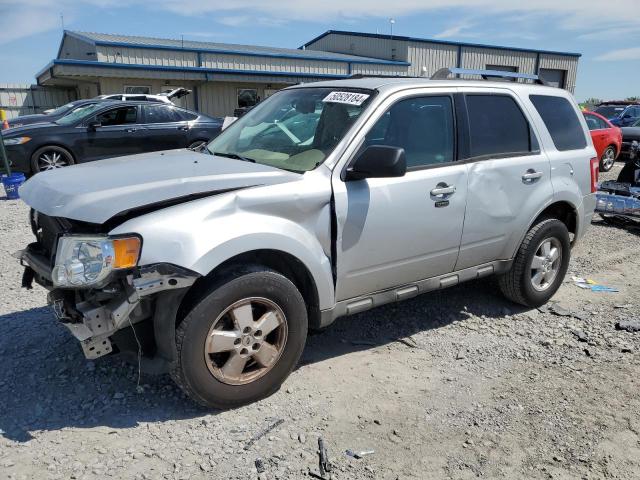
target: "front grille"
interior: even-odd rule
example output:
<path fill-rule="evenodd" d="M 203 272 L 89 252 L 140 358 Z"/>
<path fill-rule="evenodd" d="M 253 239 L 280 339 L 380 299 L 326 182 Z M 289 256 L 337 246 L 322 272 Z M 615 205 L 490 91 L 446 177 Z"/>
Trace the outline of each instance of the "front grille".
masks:
<path fill-rule="evenodd" d="M 57 248 L 58 238 L 63 234 L 71 231 L 72 226 L 68 220 L 55 217 L 51 217 L 35 211 L 31 209 L 31 221 L 32 229 L 36 237 L 36 241 L 37 248 L 41 253 L 45 257 L 53 264 Z"/>

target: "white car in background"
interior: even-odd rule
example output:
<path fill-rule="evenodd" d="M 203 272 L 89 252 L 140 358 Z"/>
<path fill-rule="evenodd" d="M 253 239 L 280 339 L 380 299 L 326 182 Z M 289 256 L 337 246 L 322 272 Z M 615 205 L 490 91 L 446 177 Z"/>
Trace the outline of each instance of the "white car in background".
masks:
<path fill-rule="evenodd" d="M 124 93 L 120 94 L 116 94 L 100 95 L 94 98 L 99 99 L 129 101 L 144 101 L 159 102 L 173 104 L 173 99 L 179 99 L 191 93 L 191 90 L 181 87 L 165 91 L 159 94 L 128 94 Z"/>

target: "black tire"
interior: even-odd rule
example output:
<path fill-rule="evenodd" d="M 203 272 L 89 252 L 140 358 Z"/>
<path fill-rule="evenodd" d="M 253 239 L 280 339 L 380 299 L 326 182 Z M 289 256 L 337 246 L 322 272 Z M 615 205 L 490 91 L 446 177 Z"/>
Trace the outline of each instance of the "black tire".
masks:
<path fill-rule="evenodd" d="M 560 286 L 566 274 L 570 258 L 570 242 L 569 233 L 565 224 L 557 219 L 553 218 L 539 220 L 528 232 L 517 253 L 510 270 L 499 277 L 499 285 L 502 292 L 509 300 L 530 307 L 538 307 L 546 303 L 556 292 Z M 533 259 L 539 246 L 547 239 L 557 239 L 562 248 L 559 269 L 553 281 L 542 291 L 536 290 L 533 285 L 531 270 Z"/>
<path fill-rule="evenodd" d="M 67 166 L 74 165 L 75 161 L 73 155 L 65 148 L 57 146 L 44 146 L 35 151 L 31 158 L 31 163 L 32 173 L 35 174 L 45 170 L 48 170 L 56 168 L 60 168 Z M 42 159 L 47 156 L 52 159 L 56 158 L 60 158 L 60 166 L 48 168 L 45 168 L 46 162 Z"/>
<path fill-rule="evenodd" d="M 599 167 L 600 172 L 607 172 L 611 170 L 615 164 L 616 154 L 616 150 L 614 146 L 610 145 L 605 150 L 600 158 Z"/>
<path fill-rule="evenodd" d="M 295 367 L 301 356 L 306 340 L 308 328 L 307 312 L 303 298 L 293 283 L 281 274 L 262 266 L 253 265 L 240 267 L 233 269 L 209 287 L 177 328 L 176 335 L 178 358 L 171 366 L 170 373 L 173 379 L 190 398 L 202 406 L 224 409 L 233 408 L 257 401 L 276 392 Z M 281 355 L 267 373 L 249 383 L 238 385 L 227 384 L 214 376 L 205 362 L 205 342 L 211 328 L 217 318 L 230 306 L 241 300 L 254 297 L 266 298 L 277 305 L 284 314 L 288 332 Z"/>

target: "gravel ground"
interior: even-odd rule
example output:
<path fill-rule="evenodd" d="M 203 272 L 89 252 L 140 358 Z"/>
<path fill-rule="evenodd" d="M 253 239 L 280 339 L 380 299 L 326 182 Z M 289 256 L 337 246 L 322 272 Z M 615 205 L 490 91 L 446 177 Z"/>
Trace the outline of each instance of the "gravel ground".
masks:
<path fill-rule="evenodd" d="M 21 202 L 1 200 L 0 207 L 0 361 L 5 371 L 0 377 L 0 478 L 33 479 L 165 478 L 170 479 L 299 479 L 318 469 L 317 438 L 322 435 L 328 447 L 334 479 L 517 478 L 640 478 L 640 334 L 615 329 L 617 321 L 639 319 L 640 263 L 637 234 L 608 226 L 597 220 L 574 253 L 569 272 L 619 288 L 619 293 L 597 293 L 580 289 L 568 279 L 554 298 L 559 313 L 521 308 L 502 299 L 492 281 L 474 282 L 340 320 L 325 332 L 310 337 L 301 364 L 278 393 L 261 402 L 232 411 L 208 412 L 190 403 L 166 376 L 144 377 L 137 389 L 137 370 L 114 356 L 87 362 L 70 334 L 56 322 L 46 305 L 46 292 L 40 288 L 29 291 L 19 289 L 21 270 L 10 254 L 31 241 L 26 208 Z M 376 451 L 360 460 L 344 454 L 347 449 Z M 254 462 L 260 457 L 265 473 L 259 473 Z"/>

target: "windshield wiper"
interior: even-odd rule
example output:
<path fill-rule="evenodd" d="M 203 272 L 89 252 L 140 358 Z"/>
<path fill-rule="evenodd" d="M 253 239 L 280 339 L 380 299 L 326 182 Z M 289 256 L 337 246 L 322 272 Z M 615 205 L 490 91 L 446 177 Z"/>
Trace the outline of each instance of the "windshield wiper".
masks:
<path fill-rule="evenodd" d="M 257 162 L 253 159 L 246 157 L 244 157 L 236 153 L 216 152 L 212 152 L 213 155 L 215 155 L 228 158 L 240 160 L 253 163 Z"/>

